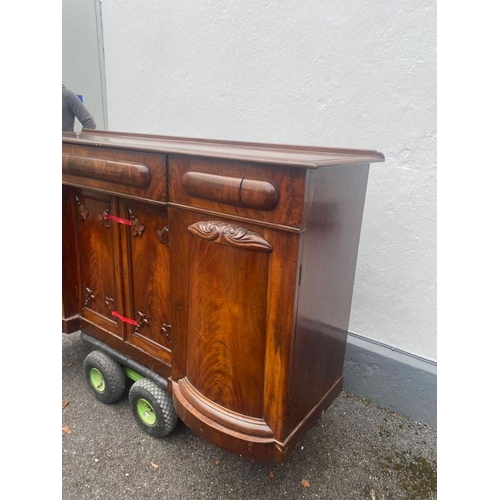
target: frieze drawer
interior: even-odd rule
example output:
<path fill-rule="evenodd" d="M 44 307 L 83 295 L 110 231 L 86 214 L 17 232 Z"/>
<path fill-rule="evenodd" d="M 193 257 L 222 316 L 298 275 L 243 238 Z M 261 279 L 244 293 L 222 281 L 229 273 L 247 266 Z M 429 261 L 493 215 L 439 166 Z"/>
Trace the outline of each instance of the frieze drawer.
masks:
<path fill-rule="evenodd" d="M 305 178 L 304 170 L 275 166 L 271 169 L 255 163 L 226 161 L 178 156 L 169 156 L 169 201 L 173 204 L 256 220 L 262 223 L 271 223 L 300 228 L 302 219 Z"/>
<path fill-rule="evenodd" d="M 167 199 L 166 155 L 139 152 L 127 151 L 97 147 L 85 147 L 68 144 L 63 144 L 62 157 L 62 184 L 85 188 L 91 188 L 109 193 L 166 204 Z"/>

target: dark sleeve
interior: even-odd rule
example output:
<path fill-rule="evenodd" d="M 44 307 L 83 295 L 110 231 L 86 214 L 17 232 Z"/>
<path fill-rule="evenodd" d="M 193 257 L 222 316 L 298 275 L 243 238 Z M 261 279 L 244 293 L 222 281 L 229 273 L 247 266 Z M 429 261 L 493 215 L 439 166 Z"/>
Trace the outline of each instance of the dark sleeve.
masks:
<path fill-rule="evenodd" d="M 80 122 L 84 128 L 95 129 L 96 125 L 94 120 L 92 116 L 87 109 L 76 95 L 76 94 L 70 91 L 68 93 L 68 105 L 71 110 L 76 117 Z"/>

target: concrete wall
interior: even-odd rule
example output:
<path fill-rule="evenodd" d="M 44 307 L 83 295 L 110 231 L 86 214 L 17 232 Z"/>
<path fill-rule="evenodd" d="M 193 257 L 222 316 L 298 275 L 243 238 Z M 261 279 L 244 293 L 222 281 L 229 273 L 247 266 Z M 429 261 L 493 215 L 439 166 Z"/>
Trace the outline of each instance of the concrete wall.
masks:
<path fill-rule="evenodd" d="M 252 2 L 156 0 L 150 2 L 107 0 L 102 4 L 108 100 L 109 128 L 113 130 L 212 138 L 376 149 L 386 154 L 386 163 L 371 166 L 351 317 L 350 330 L 355 334 L 433 361 L 436 357 L 436 2 L 431 0 L 338 0 L 286 1 L 256 0 Z"/>
<path fill-rule="evenodd" d="M 102 30 L 99 0 L 62 0 L 62 83 L 74 92 L 83 96 L 83 102 L 94 118 L 97 128 L 105 129 L 107 124 L 104 63 L 104 57 L 102 41 Z M 75 120 L 75 131 L 80 131 L 82 127 L 78 120 Z"/>

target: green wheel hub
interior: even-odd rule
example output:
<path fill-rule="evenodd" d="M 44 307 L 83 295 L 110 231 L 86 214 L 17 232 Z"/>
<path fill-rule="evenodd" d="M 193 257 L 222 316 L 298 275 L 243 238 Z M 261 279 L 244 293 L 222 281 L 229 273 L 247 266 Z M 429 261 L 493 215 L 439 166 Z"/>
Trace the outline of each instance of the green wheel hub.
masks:
<path fill-rule="evenodd" d="M 101 393 L 105 391 L 105 381 L 102 373 L 95 367 L 90 370 L 89 378 L 90 376 L 90 381 L 92 385 L 95 390 Z"/>
<path fill-rule="evenodd" d="M 136 406 L 138 414 L 142 421 L 146 424 L 151 426 L 155 424 L 157 419 L 154 409 L 150 403 L 142 398 L 137 401 Z"/>

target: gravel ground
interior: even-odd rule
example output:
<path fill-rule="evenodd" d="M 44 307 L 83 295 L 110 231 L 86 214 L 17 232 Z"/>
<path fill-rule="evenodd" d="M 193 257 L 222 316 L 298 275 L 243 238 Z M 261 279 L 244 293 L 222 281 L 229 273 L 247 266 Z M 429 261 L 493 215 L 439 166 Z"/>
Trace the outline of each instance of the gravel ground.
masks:
<path fill-rule="evenodd" d="M 436 499 L 437 467 L 436 463 L 437 445 L 436 431 L 364 400 L 342 393 L 298 445 L 288 462 L 283 465 L 253 461 L 227 453 L 204 441 L 180 422 L 170 435 L 162 439 L 149 438 L 136 424 L 125 396 L 118 403 L 106 405 L 98 401 L 89 390 L 82 372 L 83 360 L 92 349 L 81 341 L 78 333 L 62 336 L 62 403 L 67 403 L 62 412 L 62 457 L 62 498 L 66 500 L 107 499 L 176 499 L 295 499 L 309 498 L 330 499 Z"/>

